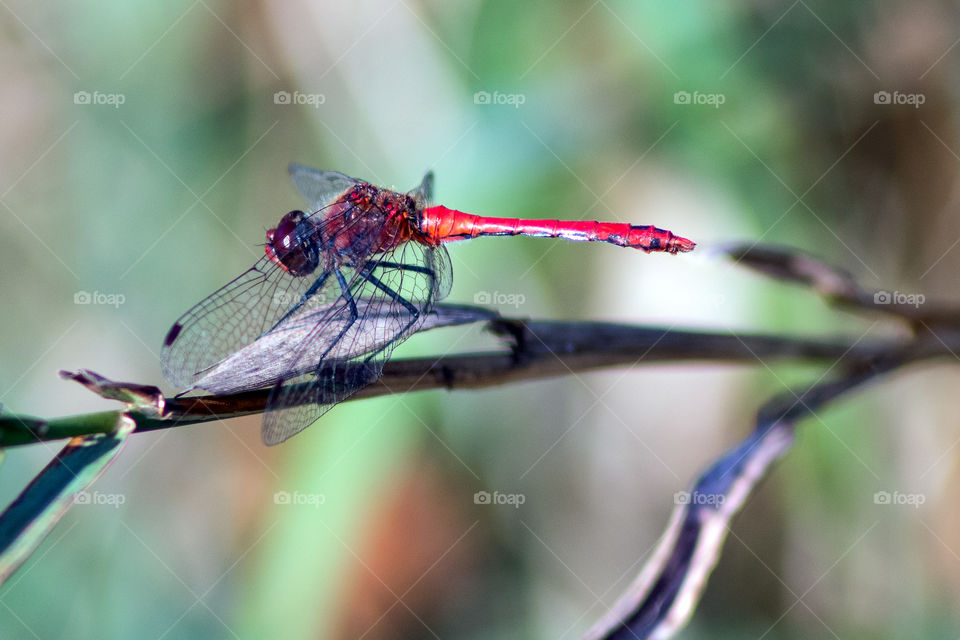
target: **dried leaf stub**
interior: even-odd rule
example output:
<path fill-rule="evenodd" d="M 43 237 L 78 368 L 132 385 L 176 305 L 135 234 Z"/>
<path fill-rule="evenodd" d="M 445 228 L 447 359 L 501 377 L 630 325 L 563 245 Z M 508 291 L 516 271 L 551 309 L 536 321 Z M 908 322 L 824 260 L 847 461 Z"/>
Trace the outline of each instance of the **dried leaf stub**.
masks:
<path fill-rule="evenodd" d="M 124 402 L 140 412 L 150 416 L 163 417 L 165 413 L 166 398 L 157 386 L 113 381 L 90 370 L 83 369 L 75 372 L 60 371 L 59 375 L 63 378 L 75 381 L 104 398 Z"/>

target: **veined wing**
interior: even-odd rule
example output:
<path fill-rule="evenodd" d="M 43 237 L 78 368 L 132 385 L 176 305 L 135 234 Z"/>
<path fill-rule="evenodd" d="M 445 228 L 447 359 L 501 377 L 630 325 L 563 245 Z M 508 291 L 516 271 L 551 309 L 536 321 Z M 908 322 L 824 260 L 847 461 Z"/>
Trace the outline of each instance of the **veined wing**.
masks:
<path fill-rule="evenodd" d="M 329 274 L 321 271 L 309 276 L 293 277 L 265 256 L 245 272 L 198 303 L 177 320 L 166 336 L 161 353 L 164 375 L 175 386 L 193 388 L 210 370 L 232 354 L 252 344 L 268 332 L 297 305 L 316 307 L 325 305 L 334 295 L 334 287 L 329 281 Z M 247 384 L 233 389 L 253 388 Z"/>
<path fill-rule="evenodd" d="M 299 326 L 292 329 L 296 336 L 286 347 L 291 355 L 283 363 L 289 372 L 275 382 L 264 417 L 262 435 L 266 445 L 278 444 L 310 425 L 334 405 L 379 378 L 384 364 L 398 344 L 423 328 L 434 305 L 449 293 L 451 278 L 449 258 L 445 248 L 408 242 L 354 270 L 353 282 L 346 287 L 350 295 L 343 295 L 314 327 Z"/>
<path fill-rule="evenodd" d="M 335 171 L 328 171 L 318 170 L 294 163 L 288 165 L 288 172 L 297 189 L 312 209 L 316 210 L 327 206 L 354 185 L 360 181 Z"/>

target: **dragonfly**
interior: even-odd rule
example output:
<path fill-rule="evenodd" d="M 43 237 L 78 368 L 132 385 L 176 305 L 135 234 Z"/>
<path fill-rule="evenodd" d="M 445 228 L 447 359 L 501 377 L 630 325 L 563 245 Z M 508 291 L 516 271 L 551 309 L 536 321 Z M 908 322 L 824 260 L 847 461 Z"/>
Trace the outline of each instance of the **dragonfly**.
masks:
<path fill-rule="evenodd" d="M 483 236 L 520 235 L 604 242 L 649 252 L 680 253 L 692 250 L 696 243 L 657 227 L 616 223 L 483 217 L 432 204 L 434 175 L 428 171 L 419 186 L 404 194 L 338 173 L 291 164 L 288 174 L 309 205 L 308 211 L 294 210 L 284 214 L 277 225 L 267 231 L 264 255 L 251 267 L 188 310 L 173 324 L 164 341 L 160 358 L 166 378 L 176 386 L 220 395 L 270 387 L 261 434 L 266 445 L 279 444 L 308 427 L 336 404 L 379 378 L 395 347 L 416 332 L 441 324 L 435 318 L 452 285 L 452 267 L 445 243 Z"/>

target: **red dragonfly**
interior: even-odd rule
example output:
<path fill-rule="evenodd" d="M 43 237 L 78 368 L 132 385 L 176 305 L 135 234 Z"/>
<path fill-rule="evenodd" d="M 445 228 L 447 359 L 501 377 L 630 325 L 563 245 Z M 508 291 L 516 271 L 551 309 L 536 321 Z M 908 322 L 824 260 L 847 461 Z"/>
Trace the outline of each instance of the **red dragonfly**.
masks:
<path fill-rule="evenodd" d="M 266 236 L 265 255 L 245 272 L 191 308 L 170 328 L 161 351 L 165 376 L 177 386 L 223 394 L 272 386 L 262 427 L 263 441 L 268 445 L 279 444 L 311 424 L 335 404 L 377 379 L 394 348 L 406 338 L 429 325 L 427 319 L 451 288 L 452 270 L 444 242 L 481 236 L 522 235 L 605 242 L 650 252 L 678 253 L 693 250 L 695 243 L 657 227 L 587 221 L 530 220 L 481 217 L 431 204 L 433 175 L 428 172 L 419 187 L 405 194 L 377 187 L 334 171 L 320 171 L 292 163 L 289 168 L 291 178 L 313 211 L 290 210 Z"/>

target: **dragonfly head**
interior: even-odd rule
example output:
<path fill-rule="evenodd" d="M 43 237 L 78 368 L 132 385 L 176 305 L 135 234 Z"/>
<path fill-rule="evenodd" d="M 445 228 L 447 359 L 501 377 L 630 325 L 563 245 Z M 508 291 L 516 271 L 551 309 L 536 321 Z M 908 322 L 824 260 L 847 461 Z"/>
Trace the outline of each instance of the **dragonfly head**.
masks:
<path fill-rule="evenodd" d="M 265 252 L 269 259 L 281 268 L 294 276 L 303 276 L 312 273 L 317 267 L 319 263 L 319 253 L 317 242 L 312 233 L 312 225 L 306 221 L 307 217 L 302 210 L 294 210 L 284 215 L 277 227 L 266 232 L 266 242 Z"/>

